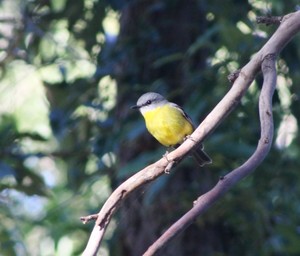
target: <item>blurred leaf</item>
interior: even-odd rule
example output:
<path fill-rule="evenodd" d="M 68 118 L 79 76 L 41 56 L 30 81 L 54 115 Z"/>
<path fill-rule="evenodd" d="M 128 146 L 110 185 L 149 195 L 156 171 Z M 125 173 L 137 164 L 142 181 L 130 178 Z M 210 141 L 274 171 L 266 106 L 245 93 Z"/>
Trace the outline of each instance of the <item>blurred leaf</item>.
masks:
<path fill-rule="evenodd" d="M 172 55 L 165 56 L 162 58 L 157 59 L 153 64 L 154 69 L 155 68 L 158 68 L 169 63 L 176 62 L 174 61 L 182 60 L 183 58 L 183 54 L 181 53 L 176 53 L 174 54 L 170 54 Z"/>
<path fill-rule="evenodd" d="M 0 162 L 0 179 L 6 176 L 15 176 L 15 172 L 13 168 L 7 164 L 3 162 Z"/>
<path fill-rule="evenodd" d="M 165 152 L 163 148 L 162 148 L 155 151 L 147 152 L 145 152 L 134 159 L 124 166 L 125 167 L 120 168 L 117 175 L 118 179 L 122 180 L 123 179 L 130 176 L 139 171 L 143 168 L 148 165 L 152 162 L 154 162 L 160 159 Z"/>
<path fill-rule="evenodd" d="M 218 33 L 222 28 L 220 25 L 216 25 L 206 30 L 204 34 L 199 36 L 193 44 L 191 44 L 187 51 L 187 55 L 190 57 L 196 53 L 200 49 L 204 47 L 209 47 L 209 46 L 211 42 L 211 37 Z"/>

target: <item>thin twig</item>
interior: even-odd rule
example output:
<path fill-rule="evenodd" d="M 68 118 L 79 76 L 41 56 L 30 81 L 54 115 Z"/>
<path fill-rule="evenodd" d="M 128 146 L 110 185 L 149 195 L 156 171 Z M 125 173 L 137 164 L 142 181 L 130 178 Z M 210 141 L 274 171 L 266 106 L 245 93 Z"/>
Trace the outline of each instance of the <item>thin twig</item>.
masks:
<path fill-rule="evenodd" d="M 95 220 L 96 221 L 98 217 L 98 214 L 94 214 L 86 216 L 80 218 L 80 219 L 83 223 L 84 224 L 85 224 L 93 220 Z"/>
<path fill-rule="evenodd" d="M 267 26 L 272 25 L 279 25 L 281 22 L 283 18 L 283 16 L 257 16 L 256 21 L 259 24 L 266 24 Z"/>
<path fill-rule="evenodd" d="M 241 70 L 239 69 L 235 71 L 228 75 L 227 78 L 232 85 L 238 77 L 240 73 Z"/>

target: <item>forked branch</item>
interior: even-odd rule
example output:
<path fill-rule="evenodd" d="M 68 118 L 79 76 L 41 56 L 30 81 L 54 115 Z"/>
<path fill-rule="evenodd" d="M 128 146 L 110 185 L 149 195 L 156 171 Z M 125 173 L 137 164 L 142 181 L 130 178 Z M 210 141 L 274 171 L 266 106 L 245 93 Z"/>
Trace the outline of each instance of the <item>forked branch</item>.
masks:
<path fill-rule="evenodd" d="M 144 255 L 152 255 L 156 251 L 180 231 L 187 227 L 194 219 L 210 207 L 214 202 L 228 191 L 234 184 L 253 171 L 264 159 L 270 148 L 273 135 L 273 128 L 271 106 L 270 104 L 275 84 L 276 76 L 274 64 L 276 57 L 284 47 L 300 30 L 300 11 L 286 15 L 283 17 L 280 26 L 269 40 L 240 71 L 239 75 L 235 80 L 232 87 L 224 97 L 198 127 L 191 136 L 193 140 L 187 140 L 179 147 L 167 155 L 167 158 L 163 158 L 140 171 L 121 184 L 111 195 L 107 200 L 100 211 L 86 248 L 83 254 L 85 256 L 96 255 L 101 243 L 104 234 L 113 214 L 122 202 L 132 191 L 145 184 L 150 182 L 171 169 L 176 164 L 195 147 L 195 141 L 200 142 L 204 140 L 227 116 L 237 105 L 262 67 L 264 76 L 264 83 L 259 102 L 261 126 L 261 138 L 254 154 L 242 165 L 221 179 L 218 183 L 212 190 L 198 198 L 193 208 L 176 223 L 167 231 L 172 234 L 163 235 Z M 176 232 L 172 229 L 174 225 L 178 225 Z"/>
<path fill-rule="evenodd" d="M 194 203 L 194 207 L 185 214 L 166 231 L 165 231 L 163 235 L 152 244 L 145 253 L 144 256 L 148 256 L 153 255 L 166 244 L 175 236 L 190 225 L 195 219 L 197 217 L 202 214 L 239 181 L 247 176 L 257 168 L 267 155 L 272 144 L 273 134 L 272 98 L 276 85 L 276 79 L 275 56 L 271 54 L 266 56 L 262 63 L 262 68 L 264 81 L 259 101 L 259 109 L 261 129 L 261 135 L 256 149 L 252 156 L 242 165 L 220 179 L 216 186 L 209 191 L 198 198 Z"/>

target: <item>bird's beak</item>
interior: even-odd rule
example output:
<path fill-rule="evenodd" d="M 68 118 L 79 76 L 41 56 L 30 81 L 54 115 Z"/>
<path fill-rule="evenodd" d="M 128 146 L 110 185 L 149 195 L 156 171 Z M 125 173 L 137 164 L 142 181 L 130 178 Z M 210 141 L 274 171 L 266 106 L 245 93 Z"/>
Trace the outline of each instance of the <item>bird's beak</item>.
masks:
<path fill-rule="evenodd" d="M 132 109 L 139 109 L 141 107 L 139 105 L 135 105 L 130 107 Z"/>

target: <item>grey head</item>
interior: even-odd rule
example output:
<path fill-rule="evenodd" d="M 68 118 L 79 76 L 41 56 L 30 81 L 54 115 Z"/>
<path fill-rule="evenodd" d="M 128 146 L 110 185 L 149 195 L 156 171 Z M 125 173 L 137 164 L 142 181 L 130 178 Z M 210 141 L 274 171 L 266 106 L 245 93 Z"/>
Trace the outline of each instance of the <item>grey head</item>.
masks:
<path fill-rule="evenodd" d="M 157 93 L 153 92 L 149 92 L 144 94 L 138 99 L 138 100 L 136 105 L 131 107 L 133 109 L 139 109 L 142 114 L 143 114 L 148 111 L 151 110 L 155 109 L 157 107 L 162 106 L 168 103 L 169 103 L 163 96 Z"/>

